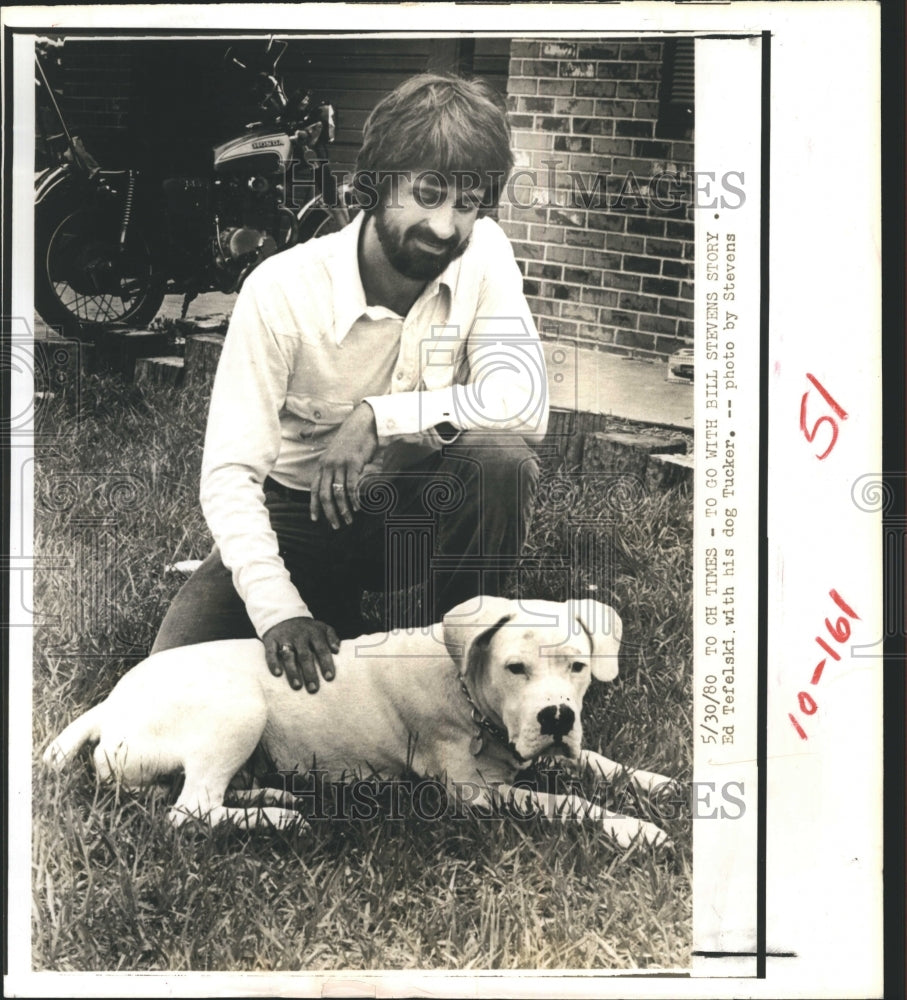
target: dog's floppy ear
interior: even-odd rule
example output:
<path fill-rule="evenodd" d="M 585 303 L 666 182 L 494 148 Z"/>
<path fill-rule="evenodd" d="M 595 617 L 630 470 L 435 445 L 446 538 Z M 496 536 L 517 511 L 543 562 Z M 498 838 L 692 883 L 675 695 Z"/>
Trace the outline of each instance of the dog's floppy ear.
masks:
<path fill-rule="evenodd" d="M 496 597 L 480 596 L 458 605 L 445 614 L 442 621 L 444 641 L 449 654 L 457 665 L 462 675 L 467 671 L 473 649 L 479 640 L 487 642 L 495 632 L 515 615 L 514 602 Z"/>
<path fill-rule="evenodd" d="M 569 601 L 570 612 L 589 637 L 592 649 L 591 668 L 593 676 L 599 681 L 611 681 L 618 675 L 618 656 L 622 631 L 621 619 L 614 609 L 598 601 L 587 599 Z"/>

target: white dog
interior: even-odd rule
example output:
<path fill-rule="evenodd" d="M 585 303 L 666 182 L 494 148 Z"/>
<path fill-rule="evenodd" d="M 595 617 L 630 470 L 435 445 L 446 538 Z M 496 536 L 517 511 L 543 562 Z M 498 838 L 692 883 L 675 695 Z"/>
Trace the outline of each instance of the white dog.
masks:
<path fill-rule="evenodd" d="M 178 825 L 191 815 L 213 824 L 229 819 L 247 829 L 265 822 L 282 828 L 302 821 L 288 792 L 256 788 L 230 793 L 245 805 L 227 808 L 223 802 L 228 785 L 260 744 L 278 769 L 307 771 L 315 766 L 331 781 L 364 774 L 391 777 L 408 770 L 444 780 L 449 790 L 478 807 L 502 800 L 552 817 L 596 820 L 619 845 L 668 843 L 666 834 L 654 824 L 609 812 L 577 795 L 543 794 L 510 785 L 517 773 L 542 755 L 568 758 L 608 780 L 623 770 L 619 765 L 582 747 L 581 706 L 592 678 L 607 682 L 617 675 L 621 624 L 614 610 L 596 601 L 511 601 L 483 596 L 453 609 L 431 631 L 368 635 L 344 642 L 335 657 L 336 677 L 315 695 L 294 691 L 266 667 L 263 645 L 256 639 L 219 641 L 166 650 L 141 662 L 120 680 L 107 699 L 71 723 L 45 751 L 45 762 L 62 768 L 87 741 L 98 741 L 93 757 L 100 776 L 135 788 L 170 772 L 185 771 L 184 787 L 169 816 Z M 636 770 L 631 779 L 645 793 L 669 782 L 667 777 Z"/>

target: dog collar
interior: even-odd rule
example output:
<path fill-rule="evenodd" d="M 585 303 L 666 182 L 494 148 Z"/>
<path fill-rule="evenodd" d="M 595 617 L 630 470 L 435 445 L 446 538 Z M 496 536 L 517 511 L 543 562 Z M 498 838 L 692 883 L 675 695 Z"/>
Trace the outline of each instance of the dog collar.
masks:
<path fill-rule="evenodd" d="M 470 751 L 474 757 L 481 754 L 485 747 L 486 734 L 504 747 L 519 763 L 523 760 L 514 749 L 508 733 L 504 727 L 493 722 L 484 716 L 474 701 L 462 676 L 459 682 L 463 693 L 471 708 L 471 715 L 475 728 L 470 743 Z"/>

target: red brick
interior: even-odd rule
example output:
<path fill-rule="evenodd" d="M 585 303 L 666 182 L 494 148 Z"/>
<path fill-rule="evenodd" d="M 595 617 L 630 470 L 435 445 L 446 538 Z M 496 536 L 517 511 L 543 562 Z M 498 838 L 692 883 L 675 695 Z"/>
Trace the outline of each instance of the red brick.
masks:
<path fill-rule="evenodd" d="M 544 57 L 557 59 L 574 58 L 577 53 L 577 43 L 559 41 L 541 42 L 541 53 Z"/>
<path fill-rule="evenodd" d="M 578 84 L 571 79 L 546 79 L 538 80 L 538 93 L 542 95 L 563 96 L 571 96 Z M 508 90 L 513 89 L 508 83 Z M 533 90 L 532 93 L 537 92 Z"/>
<path fill-rule="evenodd" d="M 554 302 L 535 297 L 527 297 L 527 303 L 533 316 L 554 316 L 557 312 L 557 306 Z"/>
<path fill-rule="evenodd" d="M 582 288 L 581 297 L 582 302 L 597 306 L 604 306 L 613 307 L 618 305 L 619 293 L 610 289 L 588 288 Z"/>
<path fill-rule="evenodd" d="M 650 274 L 658 274 L 660 270 L 660 262 L 655 258 L 640 256 L 625 255 L 623 258 L 623 269 L 627 271 L 631 271 Z"/>
<path fill-rule="evenodd" d="M 598 118 L 574 117 L 571 121 L 571 131 L 576 134 L 589 135 L 597 135 L 610 134 L 612 131 L 612 123 L 606 119 Z"/>
<path fill-rule="evenodd" d="M 635 100 L 635 108 L 633 116 L 638 119 L 646 119 L 656 121 L 658 120 L 660 108 L 658 101 L 653 101 Z"/>
<path fill-rule="evenodd" d="M 680 241 L 649 238 L 646 241 L 646 252 L 650 254 L 677 259 L 683 257 L 683 245 Z"/>
<path fill-rule="evenodd" d="M 548 210 L 548 220 L 551 224 L 578 227 L 585 227 L 586 223 L 586 216 L 585 212 L 576 210 L 569 211 L 557 206 L 551 205 Z"/>
<path fill-rule="evenodd" d="M 578 248 L 549 244 L 545 246 L 545 259 L 551 261 L 555 261 L 567 264 L 578 265 L 582 265 L 584 251 Z"/>
<path fill-rule="evenodd" d="M 554 110 L 554 97 L 524 97 L 518 99 L 519 111 L 527 113 L 538 113 L 551 114 Z"/>
<path fill-rule="evenodd" d="M 508 81 L 508 91 L 512 94 L 535 95 L 539 90 L 539 81 L 533 78 L 529 78 L 515 77 L 511 76 Z"/>
<path fill-rule="evenodd" d="M 617 59 L 620 51 L 618 43 L 605 43 L 598 42 L 594 43 L 580 44 L 579 53 L 580 58 L 589 59 Z"/>
<path fill-rule="evenodd" d="M 529 228 L 527 224 L 519 222 L 510 221 L 506 221 L 501 225 L 507 235 L 512 240 L 525 240 L 529 238 Z"/>
<path fill-rule="evenodd" d="M 586 306 L 568 302 L 561 304 L 561 317 L 589 322 L 593 322 L 597 320 L 599 315 L 598 308 L 593 306 Z"/>
<path fill-rule="evenodd" d="M 621 119 L 616 121 L 614 131 L 617 136 L 648 138 L 653 136 L 654 132 L 654 124 L 649 121 L 643 121 L 631 119 Z"/>
<path fill-rule="evenodd" d="M 514 241 L 512 245 L 515 256 L 530 260 L 542 260 L 544 255 L 544 249 L 541 245 L 528 242 L 518 241 Z"/>
<path fill-rule="evenodd" d="M 571 268 L 565 267 L 563 270 L 563 279 L 564 281 L 587 286 L 600 285 L 602 278 L 602 273 L 600 269 L 593 269 Z"/>
<path fill-rule="evenodd" d="M 589 227 L 610 232 L 623 232 L 626 224 L 626 217 L 620 213 L 614 212 L 604 212 L 590 211 L 588 217 L 588 223 Z"/>
<path fill-rule="evenodd" d="M 556 99 L 554 105 L 554 112 L 567 115 L 585 115 L 590 116 L 595 113 L 595 101 L 587 98 L 566 97 Z"/>
<path fill-rule="evenodd" d="M 641 182 L 650 178 L 653 173 L 653 162 L 648 159 L 617 157 L 612 160 L 612 170 L 614 174 L 626 175 L 632 172 Z"/>
<path fill-rule="evenodd" d="M 620 290 L 635 291 L 639 290 L 641 283 L 641 276 L 629 273 L 610 271 L 605 274 L 605 280 L 609 288 Z"/>
<path fill-rule="evenodd" d="M 628 139 L 621 139 L 602 136 L 602 137 L 592 137 L 592 150 L 594 154 L 606 156 L 611 156 L 630 155 L 632 151 L 632 140 Z"/>
<path fill-rule="evenodd" d="M 658 63 L 639 63 L 637 73 L 637 79 L 651 81 L 660 81 L 662 77 L 662 66 Z"/>
<path fill-rule="evenodd" d="M 562 283 L 546 282 L 542 286 L 542 290 L 545 298 L 560 301 L 573 301 L 578 302 L 581 298 L 581 287 L 578 285 L 570 285 Z"/>
<path fill-rule="evenodd" d="M 525 131 L 515 131 L 513 134 L 513 145 L 517 148 L 526 150 L 529 149 L 552 150 L 553 142 L 552 136 L 544 133 L 540 133 Z"/>
<path fill-rule="evenodd" d="M 649 331 L 661 334 L 673 335 L 676 331 L 678 320 L 662 316 L 646 315 L 640 318 L 640 325 Z"/>
<path fill-rule="evenodd" d="M 534 225 L 530 227 L 530 238 L 533 242 L 556 243 L 560 244 L 564 243 L 565 237 L 565 229 L 562 227 L 555 227 Z"/>
<path fill-rule="evenodd" d="M 549 320 L 545 326 L 550 329 L 560 337 L 569 339 L 575 336 L 577 328 L 576 324 L 567 320 Z"/>
<path fill-rule="evenodd" d="M 633 63 L 615 62 L 599 62 L 596 67 L 596 75 L 598 79 L 627 81 L 636 79 L 636 65 Z"/>
<path fill-rule="evenodd" d="M 660 300 L 659 311 L 662 315 L 669 316 L 674 316 L 679 318 L 690 319 L 693 317 L 693 306 L 692 302 L 683 301 L 664 298 Z"/>
<path fill-rule="evenodd" d="M 668 278 L 692 278 L 693 274 L 693 265 L 691 261 L 681 260 L 663 260 L 661 263 L 661 273 Z"/>
<path fill-rule="evenodd" d="M 620 58 L 623 60 L 635 60 L 645 62 L 654 62 L 662 60 L 663 47 L 661 43 L 641 43 L 622 42 L 620 48 Z"/>
<path fill-rule="evenodd" d="M 597 116 L 610 118 L 633 118 L 635 114 L 634 102 L 630 101 L 608 100 L 600 99 L 595 102 L 595 113 Z"/>
<path fill-rule="evenodd" d="M 619 329 L 617 332 L 616 343 L 626 346 L 648 350 L 654 350 L 655 337 L 650 334 L 633 330 Z"/>
<path fill-rule="evenodd" d="M 621 309 L 657 314 L 658 310 L 659 301 L 657 297 L 625 292 L 620 294 L 619 305 Z"/>
<path fill-rule="evenodd" d="M 577 96 L 584 97 L 607 98 L 616 96 L 617 90 L 617 81 L 592 80 L 576 80 L 576 92 Z"/>
<path fill-rule="evenodd" d="M 678 281 L 664 278 L 644 277 L 642 284 L 642 289 L 645 293 L 662 296 L 666 296 L 675 298 L 679 296 L 680 289 L 680 285 Z"/>
<path fill-rule="evenodd" d="M 522 58 L 537 58 L 540 52 L 540 42 L 527 40 L 515 40 L 511 42 L 510 53 L 511 57 Z"/>
<path fill-rule="evenodd" d="M 643 217 L 630 216 L 627 220 L 627 231 L 633 233 L 650 236 L 663 236 L 665 229 L 665 224 L 662 220 Z"/>
<path fill-rule="evenodd" d="M 637 236 L 629 236 L 619 233 L 608 233 L 606 237 L 605 246 L 609 250 L 639 254 L 644 252 L 644 238 Z"/>
<path fill-rule="evenodd" d="M 641 100 L 653 100 L 657 98 L 658 84 L 650 81 L 634 81 L 632 82 L 622 82 L 618 84 L 618 96 L 622 98 L 631 98 Z"/>
<path fill-rule="evenodd" d="M 545 117 L 538 120 L 536 127 L 548 132 L 571 132 L 570 119 L 562 116 L 556 117 Z"/>
<path fill-rule="evenodd" d="M 534 261 L 530 261 L 527 265 L 527 274 L 532 277 L 560 280 L 563 273 L 563 267 L 559 265 L 541 263 Z"/>
<path fill-rule="evenodd" d="M 658 352 L 665 355 L 669 355 L 683 348 L 690 346 L 690 343 L 681 339 L 670 337 L 659 336 L 656 339 L 655 345 Z"/>
<path fill-rule="evenodd" d="M 556 77 L 563 74 L 558 73 L 559 64 L 557 60 L 524 60 L 522 64 L 522 73 L 519 75 L 537 77 Z"/>
<path fill-rule="evenodd" d="M 639 317 L 638 313 L 630 313 L 618 310 L 602 308 L 600 318 L 601 322 L 615 326 L 636 330 Z"/>
<path fill-rule="evenodd" d="M 563 61 L 559 64 L 558 75 L 562 77 L 577 79 L 595 78 L 595 70 L 595 63 L 589 62 Z"/>
<path fill-rule="evenodd" d="M 576 246 L 589 247 L 600 249 L 604 247 L 605 238 L 605 234 L 599 231 L 586 229 L 568 229 L 566 232 L 566 240 L 567 244 Z"/>
<path fill-rule="evenodd" d="M 586 267 L 595 267 L 605 270 L 611 270 L 618 271 L 621 269 L 622 257 L 618 254 L 595 250 L 585 250 L 585 255 L 584 262 Z"/>
<path fill-rule="evenodd" d="M 694 238 L 695 227 L 693 221 L 668 221 L 665 233 L 669 238 L 683 240 L 690 240 Z"/>

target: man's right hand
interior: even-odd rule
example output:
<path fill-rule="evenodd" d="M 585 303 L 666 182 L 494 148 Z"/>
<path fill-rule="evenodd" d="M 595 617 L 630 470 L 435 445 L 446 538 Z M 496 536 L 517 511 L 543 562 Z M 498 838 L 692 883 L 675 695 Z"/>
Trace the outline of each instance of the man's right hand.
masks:
<path fill-rule="evenodd" d="M 269 629 L 263 637 L 267 664 L 272 674 L 278 677 L 285 674 L 291 687 L 299 691 L 304 685 L 310 693 L 316 693 L 319 687 L 319 671 L 326 681 L 331 681 L 335 674 L 333 656 L 340 649 L 340 641 L 333 627 L 309 617 L 298 617 L 283 621 Z"/>

